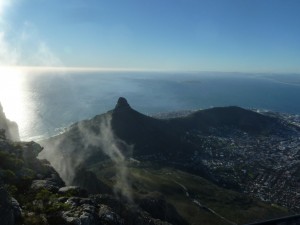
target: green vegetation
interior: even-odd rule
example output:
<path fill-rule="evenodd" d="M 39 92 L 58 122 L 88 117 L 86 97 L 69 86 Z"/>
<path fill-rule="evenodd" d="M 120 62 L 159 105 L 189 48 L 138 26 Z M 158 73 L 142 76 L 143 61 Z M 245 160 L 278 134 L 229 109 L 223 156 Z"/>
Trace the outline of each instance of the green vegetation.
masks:
<path fill-rule="evenodd" d="M 24 213 L 24 219 L 23 217 L 24 225 L 45 225 L 47 224 L 45 219 L 44 215 L 38 215 L 30 213 L 26 213 L 25 215 Z"/>
<path fill-rule="evenodd" d="M 21 206 L 23 211 L 23 220 L 22 224 L 27 225 L 40 225 L 47 224 L 47 215 L 53 214 L 70 209 L 69 205 L 58 201 L 58 197 L 67 197 L 72 196 L 72 193 L 67 193 L 65 196 L 53 193 L 45 189 L 35 190 L 30 188 L 33 180 L 37 178 L 37 172 L 34 166 L 36 166 L 40 169 L 39 172 L 48 170 L 46 165 L 46 167 L 34 158 L 28 163 L 24 163 L 23 153 L 22 145 L 8 142 L 4 149 L 0 149 L 0 181 L 3 181 L 4 187 L 11 196 L 17 199 Z M 55 222 L 51 224 L 56 224 Z"/>
<path fill-rule="evenodd" d="M 237 192 L 221 188 L 206 180 L 198 176 L 183 172 L 179 170 L 168 168 L 159 169 L 150 167 L 133 166 L 129 168 L 129 179 L 132 185 L 133 195 L 136 200 L 151 196 L 155 197 L 159 193 L 163 195 L 168 203 L 174 206 L 179 214 L 190 224 L 217 224 L 215 225 L 229 224 L 203 207 L 201 207 L 192 201 L 196 200 L 204 206 L 211 209 L 225 218 L 238 224 L 248 223 L 257 220 L 287 215 L 288 214 L 285 209 L 267 204 Z M 105 169 L 100 170 L 95 167 L 91 168 L 97 175 L 100 180 L 113 188 L 114 182 L 114 170 L 113 166 L 106 165 Z"/>
<path fill-rule="evenodd" d="M 0 166 L 2 169 L 6 169 L 17 170 L 23 167 L 24 161 L 19 157 L 13 153 L 10 153 L 3 151 L 0 150 Z"/>
<path fill-rule="evenodd" d="M 36 176 L 36 172 L 26 166 L 23 159 L 22 153 L 22 149 L 19 145 L 15 145 L 11 144 L 13 145 L 7 146 L 8 150 L 0 149 L 0 178 L 5 184 L 4 186 L 11 196 L 17 197 L 30 187 L 32 181 Z"/>
<path fill-rule="evenodd" d="M 68 204 L 62 203 L 58 201 L 58 198 L 63 196 L 57 194 L 53 194 L 53 193 L 45 189 L 42 189 L 33 196 L 34 201 L 32 202 L 28 202 L 26 206 L 26 208 L 28 208 L 34 212 L 40 214 L 47 214 L 67 210 L 70 208 Z"/>

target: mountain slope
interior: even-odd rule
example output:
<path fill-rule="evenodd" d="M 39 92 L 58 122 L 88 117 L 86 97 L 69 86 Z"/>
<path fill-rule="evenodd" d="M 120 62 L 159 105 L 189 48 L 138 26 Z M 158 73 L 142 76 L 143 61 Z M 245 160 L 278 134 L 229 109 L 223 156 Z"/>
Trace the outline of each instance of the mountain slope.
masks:
<path fill-rule="evenodd" d="M 250 133 L 254 135 L 264 134 L 272 134 L 275 130 L 280 129 L 287 129 L 281 125 L 277 119 L 265 116 L 255 112 L 238 107 L 234 106 L 229 107 L 219 107 L 198 111 L 193 113 L 186 118 L 174 119 L 181 127 L 185 127 L 185 129 L 200 129 L 198 130 L 209 132 L 209 128 L 216 127 L 214 128 L 228 127 L 235 128 L 241 130 L 241 131 Z"/>
<path fill-rule="evenodd" d="M 261 174 L 266 173 L 275 175 L 283 174 L 272 167 L 272 159 L 283 165 L 274 167 L 285 169 L 285 162 L 279 162 L 280 154 L 277 150 L 287 138 L 298 140 L 298 128 L 276 117 L 267 116 L 237 107 L 222 107 L 196 111 L 185 117 L 168 119 L 157 119 L 142 114 L 131 108 L 126 99 L 120 98 L 115 108 L 107 113 L 74 124 L 64 133 L 46 140 L 41 143 L 46 149 L 39 156 L 48 159 L 67 184 L 74 184 L 83 186 L 91 191 L 105 186 L 100 192 L 109 190 L 118 196 L 122 196 L 131 201 L 142 202 L 150 196 L 157 192 L 166 197 L 167 202 L 175 207 L 180 215 L 190 222 L 187 211 L 195 212 L 199 209 L 185 207 L 189 201 L 171 190 L 177 190 L 179 185 L 171 179 L 166 180 L 164 173 L 159 177 L 151 175 L 152 172 L 142 175 L 146 185 L 141 185 L 137 175 L 147 171 L 159 171 L 166 166 L 179 170 L 178 175 L 182 169 L 187 172 L 184 179 L 190 180 L 187 174 L 195 174 L 207 180 L 209 189 L 214 190 L 213 185 L 218 185 L 220 192 L 228 193 L 224 188 L 246 192 L 263 200 L 271 193 L 265 188 L 257 192 L 253 188 Z M 214 197 L 214 192 L 208 196 L 207 203 L 219 211 L 218 206 L 225 215 L 230 214 L 229 210 L 244 202 L 246 196 L 242 194 L 240 199 L 234 201 L 236 192 L 229 192 L 228 208 L 222 206 L 223 200 Z M 275 208 L 255 201 L 251 203 L 245 212 L 245 217 L 241 216 L 240 221 L 255 221 L 247 216 L 260 205 L 262 214 L 256 217 L 262 219 L 271 216 L 277 206 Z M 281 191 L 286 193 L 284 199 L 277 194 L 272 196 L 271 202 L 286 206 L 285 201 L 288 201 L 290 189 L 285 189 L 289 186 L 281 185 L 281 178 L 274 177 L 271 182 L 280 182 Z M 156 178 L 160 181 L 157 186 L 150 180 Z M 92 184 L 96 176 L 98 181 L 96 186 Z M 285 214 L 279 206 L 278 213 Z M 192 216 L 194 221 L 198 221 L 197 216 Z M 296 202 L 288 208 L 297 206 Z M 170 192 L 164 192 L 167 186 Z M 212 224 L 216 224 L 216 220 L 212 219 Z M 201 192 L 200 186 L 196 192 Z M 207 214 L 209 222 L 211 215 Z M 223 224 L 222 218 L 218 223 Z M 86 170 L 88 174 L 80 172 Z M 183 205 L 185 211 L 181 211 Z"/>
<path fill-rule="evenodd" d="M 186 132 L 195 131 L 195 130 L 209 136 L 217 130 L 223 131 L 223 129 L 227 129 L 224 135 L 233 130 L 238 130 L 242 132 L 246 132 L 252 135 L 271 135 L 289 129 L 284 126 L 275 118 L 262 115 L 252 111 L 243 109 L 239 107 L 221 107 L 197 111 L 185 117 L 172 119 L 161 120 L 146 116 L 132 109 L 124 98 L 120 98 L 115 109 L 111 111 L 112 115 L 112 128 L 114 132 L 118 137 L 126 142 L 135 146 L 133 156 L 148 154 L 170 154 L 176 157 L 182 157 L 189 153 L 194 152 L 195 147 L 184 140 L 182 138 Z"/>
<path fill-rule="evenodd" d="M 104 153 L 103 140 L 107 132 L 111 133 L 111 142 L 115 143 L 120 150 L 121 154 L 127 157 L 131 157 L 143 159 L 149 159 L 178 165 L 188 163 L 192 155 L 197 152 L 204 158 L 209 157 L 206 152 L 200 148 L 206 142 L 201 137 L 196 140 L 191 140 L 190 133 L 197 133 L 199 137 L 212 135 L 229 136 L 233 133 L 246 133 L 252 136 L 269 135 L 273 135 L 290 129 L 277 119 L 259 114 L 252 111 L 243 109 L 238 107 L 232 107 L 214 108 L 205 110 L 197 111 L 185 117 L 165 120 L 157 119 L 144 115 L 131 108 L 125 98 L 120 98 L 114 110 L 74 124 L 64 133 L 41 142 L 46 150 L 42 152 L 41 156 L 49 160 L 64 178 L 67 183 L 71 183 L 74 176 L 74 171 L 78 167 L 95 163 L 110 158 Z M 202 167 L 202 163 L 198 161 L 196 172 L 209 178 L 212 175 Z M 64 159 L 64 165 L 57 161 L 56 153 Z"/>

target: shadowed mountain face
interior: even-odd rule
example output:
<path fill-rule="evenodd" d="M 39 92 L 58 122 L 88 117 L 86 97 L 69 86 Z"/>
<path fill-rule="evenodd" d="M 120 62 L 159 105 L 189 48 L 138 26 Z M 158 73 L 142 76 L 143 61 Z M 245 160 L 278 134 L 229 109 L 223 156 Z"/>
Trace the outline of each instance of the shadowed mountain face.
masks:
<path fill-rule="evenodd" d="M 209 128 L 219 128 L 226 127 L 238 129 L 245 132 L 257 135 L 264 133 L 270 133 L 274 132 L 277 128 L 281 127 L 276 119 L 259 114 L 252 111 L 243 109 L 239 107 L 232 106 L 228 107 L 220 107 L 199 111 L 192 114 L 189 117 L 180 119 L 177 120 L 178 124 L 187 129 L 199 129 L 205 132 L 209 132 Z"/>
<path fill-rule="evenodd" d="M 155 119 L 151 117 L 142 114 L 132 109 L 124 98 L 120 98 L 117 105 L 115 109 L 110 112 L 112 115 L 111 125 L 114 132 L 118 137 L 126 142 L 126 143 L 134 145 L 134 148 L 132 156 L 146 155 L 151 154 L 178 154 L 186 147 L 186 143 L 182 142 L 178 137 L 179 137 L 183 130 L 171 121 Z"/>
<path fill-rule="evenodd" d="M 112 129 L 118 137 L 126 142 L 135 146 L 133 156 L 149 154 L 166 154 L 175 157 L 184 157 L 195 150 L 195 146 L 192 145 L 183 138 L 186 132 L 196 131 L 208 135 L 227 130 L 222 135 L 226 135 L 234 130 L 249 133 L 252 135 L 273 134 L 287 129 L 277 119 L 265 116 L 252 111 L 233 106 L 229 107 L 215 108 L 195 112 L 186 117 L 162 120 L 146 116 L 132 109 L 124 98 L 120 98 L 115 109 L 108 113 L 112 113 Z"/>

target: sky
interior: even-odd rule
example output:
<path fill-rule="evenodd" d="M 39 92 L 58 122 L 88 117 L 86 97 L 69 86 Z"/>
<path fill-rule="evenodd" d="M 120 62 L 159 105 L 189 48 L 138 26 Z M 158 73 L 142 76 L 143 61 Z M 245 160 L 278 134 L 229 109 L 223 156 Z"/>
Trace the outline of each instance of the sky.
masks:
<path fill-rule="evenodd" d="M 0 66 L 59 67 L 112 68 L 190 71 L 226 71 L 245 72 L 300 73 L 300 0 L 294 0 L 47 0 L 0 0 Z"/>

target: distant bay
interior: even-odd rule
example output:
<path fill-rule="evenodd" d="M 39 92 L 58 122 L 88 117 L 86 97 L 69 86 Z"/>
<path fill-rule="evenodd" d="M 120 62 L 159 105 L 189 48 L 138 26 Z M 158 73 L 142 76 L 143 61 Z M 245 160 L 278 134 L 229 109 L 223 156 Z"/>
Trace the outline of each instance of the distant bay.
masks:
<path fill-rule="evenodd" d="M 72 72 L 57 73 L 59 72 L 40 72 L 40 74 L 24 74 L 21 91 L 19 93 L 22 97 L 21 113 L 24 113 L 23 121 L 18 121 L 22 140 L 34 140 L 57 134 L 65 127 L 77 121 L 89 118 L 105 112 L 114 108 L 118 97 L 122 96 L 126 98 L 133 108 L 145 114 L 152 114 L 171 111 L 203 109 L 218 106 L 225 106 L 234 105 L 249 108 L 255 108 L 287 113 L 300 114 L 300 75 L 294 74 L 253 74 L 204 72 L 200 73 L 171 73 L 143 72 Z"/>

